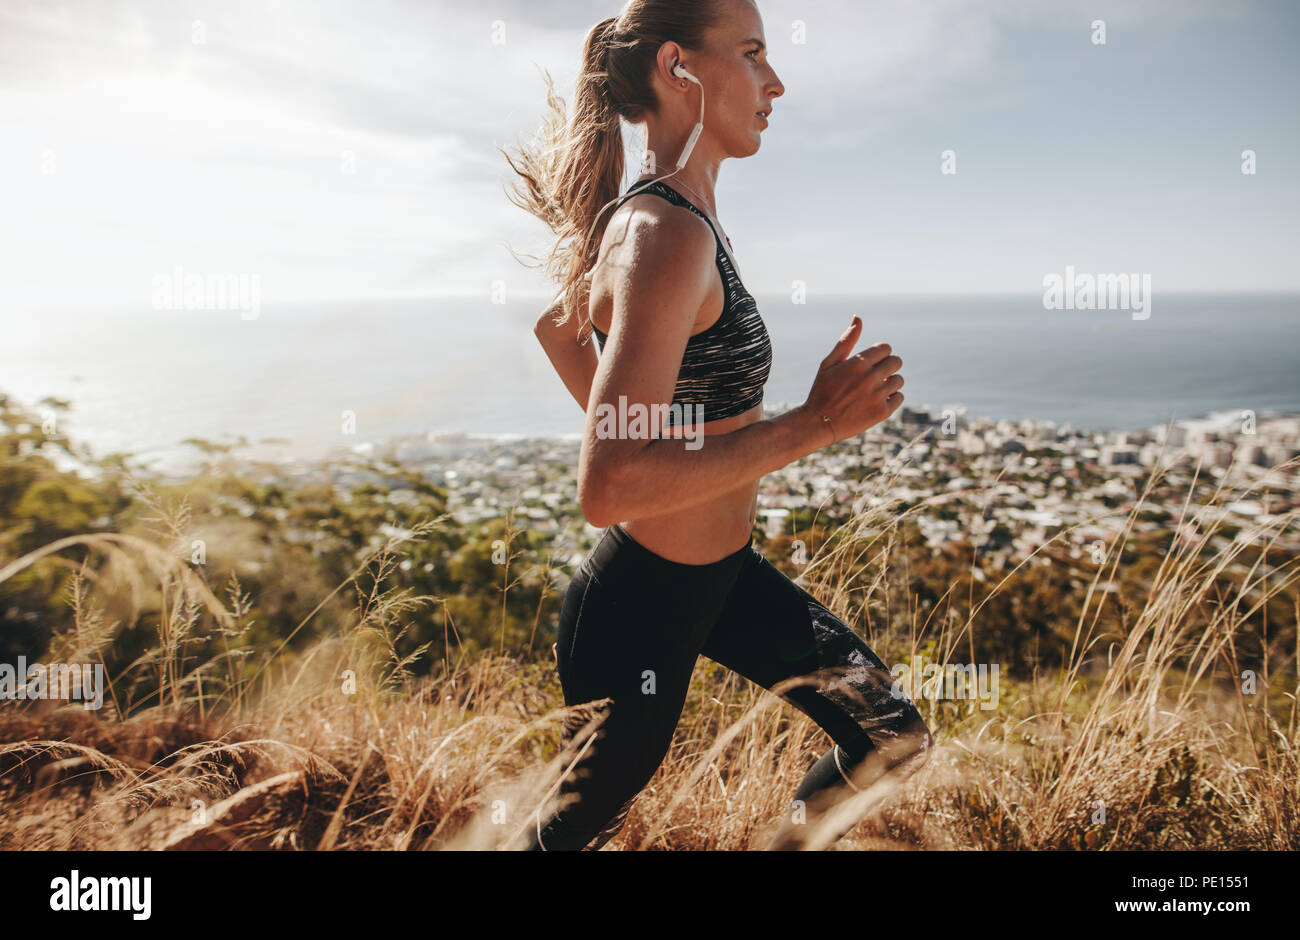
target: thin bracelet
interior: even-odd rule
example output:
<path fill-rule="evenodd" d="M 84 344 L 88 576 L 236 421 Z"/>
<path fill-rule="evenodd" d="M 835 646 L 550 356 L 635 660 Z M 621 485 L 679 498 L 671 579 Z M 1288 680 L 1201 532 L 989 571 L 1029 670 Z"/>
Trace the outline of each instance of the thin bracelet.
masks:
<path fill-rule="evenodd" d="M 837 442 L 838 438 L 831 422 L 828 416 L 824 415 L 820 415 L 822 419 L 830 429 L 833 436 L 832 445 Z"/>

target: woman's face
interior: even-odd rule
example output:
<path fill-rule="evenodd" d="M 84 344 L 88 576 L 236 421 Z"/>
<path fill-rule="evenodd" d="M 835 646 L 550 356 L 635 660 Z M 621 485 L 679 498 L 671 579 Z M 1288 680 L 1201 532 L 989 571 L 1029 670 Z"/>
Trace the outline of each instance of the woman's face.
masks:
<path fill-rule="evenodd" d="M 683 63 L 703 84 L 705 96 L 705 120 L 708 131 L 715 139 L 724 154 L 736 157 L 750 156 L 759 149 L 762 132 L 769 122 L 758 113 L 772 110 L 772 100 L 784 93 L 784 88 L 768 60 L 762 21 L 757 9 L 750 0 L 734 0 L 726 6 L 722 19 L 710 32 L 703 55 L 684 56 Z"/>

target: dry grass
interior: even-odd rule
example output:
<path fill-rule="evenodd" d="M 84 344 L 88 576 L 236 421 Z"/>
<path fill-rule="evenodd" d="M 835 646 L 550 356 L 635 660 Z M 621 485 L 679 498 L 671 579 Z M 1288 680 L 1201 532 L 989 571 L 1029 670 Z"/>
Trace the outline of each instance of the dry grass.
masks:
<path fill-rule="evenodd" d="M 496 652 L 465 663 L 440 650 L 433 677 L 414 680 L 395 646 L 404 624 L 438 601 L 376 588 L 423 530 L 378 548 L 342 586 L 357 593 L 356 616 L 305 653 L 245 649 L 249 601 L 232 577 L 224 604 L 178 556 L 144 540 L 106 534 L 65 540 L 34 554 L 53 554 L 78 545 L 90 550 L 74 581 L 75 632 L 57 638 L 47 661 L 100 662 L 115 633 L 93 596 L 132 597 L 132 618 L 143 605 L 163 612 L 156 647 L 117 677 L 102 712 L 51 702 L 0 702 L 0 849 L 111 848 L 483 849 L 513 847 L 574 753 L 560 751 L 562 697 L 551 662 Z M 1294 672 L 1261 673 L 1259 695 L 1242 693 L 1234 641 L 1251 611 L 1297 580 L 1295 559 L 1275 571 L 1238 563 L 1247 539 L 1207 558 L 1194 541 L 1178 545 L 1166 558 L 1123 642 L 1098 650 L 1096 628 L 1105 594 L 1097 589 L 1120 562 L 1118 543 L 1092 581 L 1068 670 L 1025 677 L 1004 663 L 1000 705 L 987 712 L 968 702 L 919 700 L 937 744 L 927 765 L 896 792 L 862 793 L 844 811 L 859 823 L 834 848 L 1044 849 L 1300 848 L 1300 789 Z M 672 749 L 608 850 L 763 848 L 803 774 L 830 742 L 808 718 L 769 694 L 701 659 Z M 890 491 L 887 474 L 858 498 L 854 520 L 805 569 L 809 590 L 864 633 L 887 661 L 947 661 L 984 626 L 978 603 L 958 619 L 931 611 L 879 631 L 867 620 L 871 604 L 890 593 L 891 558 L 908 514 L 869 497 Z M 226 651 L 198 669 L 179 666 L 188 639 L 220 636 Z M 1250 532 L 1249 545 L 1269 544 L 1296 522 L 1294 512 Z M 1195 520 L 1205 545 L 1223 517 L 1217 503 L 1201 509 Z M 156 692 L 145 702 L 132 699 L 133 680 L 148 675 Z M 0 582 L 37 559 L 29 555 L 0 570 Z M 1016 591 L 1016 571 L 995 588 Z M 1231 575 L 1235 589 L 1225 597 L 1221 579 Z M 1195 609 L 1209 626 L 1193 629 Z"/>

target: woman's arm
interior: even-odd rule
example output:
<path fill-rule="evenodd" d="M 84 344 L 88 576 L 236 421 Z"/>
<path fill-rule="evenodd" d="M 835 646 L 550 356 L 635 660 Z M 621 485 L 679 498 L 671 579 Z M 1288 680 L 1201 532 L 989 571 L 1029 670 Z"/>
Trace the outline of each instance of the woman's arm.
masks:
<path fill-rule="evenodd" d="M 552 318 L 560 312 L 561 299 L 557 298 L 536 323 L 534 332 L 563 382 L 585 412 L 597 366 L 598 359 L 591 339 L 580 343 L 578 337 L 578 331 L 583 321 L 578 317 L 557 327 Z"/>
<path fill-rule="evenodd" d="M 709 294 L 716 249 L 713 232 L 704 221 L 672 205 L 654 203 L 628 221 L 620 238 L 611 247 L 614 282 L 613 323 L 591 387 L 578 471 L 579 502 L 589 523 L 599 527 L 623 520 L 660 515 L 710 500 L 884 420 L 901 405 L 901 376 L 894 375 L 901 363 L 882 343 L 850 356 L 863 324 L 857 317 L 823 361 L 805 403 L 775 418 L 761 420 L 725 434 L 701 435 L 682 428 L 685 437 L 620 437 L 608 434 L 610 414 L 617 418 L 620 408 L 652 415 L 652 405 L 672 402 L 681 361 L 698 311 Z"/>

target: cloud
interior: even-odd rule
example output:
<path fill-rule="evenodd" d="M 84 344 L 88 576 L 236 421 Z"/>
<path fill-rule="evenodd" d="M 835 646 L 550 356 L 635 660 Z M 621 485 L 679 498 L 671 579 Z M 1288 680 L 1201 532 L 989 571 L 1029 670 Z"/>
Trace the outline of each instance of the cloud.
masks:
<path fill-rule="evenodd" d="M 179 261 L 197 270 L 264 272 L 267 293 L 315 297 L 340 292 L 484 287 L 493 279 L 542 282 L 509 258 L 503 242 L 541 255 L 546 231 L 503 197 L 511 173 L 497 150 L 532 132 L 546 109 L 540 68 L 547 68 L 569 100 L 585 32 L 620 4 L 582 0 L 505 0 L 491 4 L 389 0 L 308 2 L 70 0 L 0 5 L 0 179 L 4 179 L 6 212 L 0 219 L 0 256 L 8 262 L 0 291 L 50 303 L 62 298 L 139 297 L 142 279 Z M 788 87 L 766 139 L 761 167 L 726 167 L 736 242 L 767 251 L 741 260 L 749 271 L 765 271 L 782 253 L 770 207 L 759 198 L 775 174 L 801 179 L 818 165 L 824 198 L 848 209 L 833 182 L 849 181 L 893 137 L 920 134 L 930 160 L 929 126 L 978 126 L 987 110 L 1028 115 L 1054 88 L 1067 55 L 1087 56 L 1087 24 L 1104 17 L 1117 53 L 1135 34 L 1174 42 L 1182 30 L 1280 16 L 1270 6 L 1202 0 L 987 0 L 852 2 L 775 0 L 760 3 L 773 62 Z M 803 222 L 784 209 L 775 224 L 825 228 L 841 223 L 828 212 Z M 1022 118 L 1020 127 L 988 122 L 989 133 L 1031 135 L 1035 124 Z M 806 29 L 807 44 L 794 43 L 796 20 Z"/>

